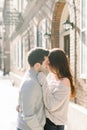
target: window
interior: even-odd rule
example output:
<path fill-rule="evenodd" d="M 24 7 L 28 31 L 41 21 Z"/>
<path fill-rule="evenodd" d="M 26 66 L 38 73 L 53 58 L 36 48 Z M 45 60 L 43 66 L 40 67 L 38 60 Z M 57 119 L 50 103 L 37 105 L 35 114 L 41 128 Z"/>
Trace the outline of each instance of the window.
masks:
<path fill-rule="evenodd" d="M 45 48 L 46 48 L 46 41 L 44 37 L 44 35 L 46 32 L 46 23 L 47 25 L 46 20 L 47 19 L 43 19 L 40 23 L 38 27 L 37 28 L 37 46 L 39 46 Z"/>
<path fill-rule="evenodd" d="M 14 9 L 19 12 L 24 12 L 25 9 L 27 5 L 28 1 L 26 0 L 11 0 L 13 1 L 10 0 L 10 3 L 11 7 L 9 8 Z"/>
<path fill-rule="evenodd" d="M 42 29 L 40 25 L 37 29 L 37 46 L 42 47 L 42 33 L 41 31 Z"/>
<path fill-rule="evenodd" d="M 66 54 L 68 57 L 69 59 L 70 57 L 70 35 L 66 35 L 65 37 L 64 35 L 64 50 Z"/>
<path fill-rule="evenodd" d="M 86 21 L 87 17 L 87 12 L 86 14 L 87 10 L 86 12 L 87 8 L 87 0 L 82 0 L 81 3 L 81 77 L 83 78 L 87 78 L 87 28 L 86 30 L 87 26 L 87 19 Z"/>
<path fill-rule="evenodd" d="M 26 68 L 25 67 L 25 47 L 24 43 L 25 43 L 23 39 L 19 39 L 19 40 L 16 45 L 16 64 L 17 68 L 22 69 Z"/>

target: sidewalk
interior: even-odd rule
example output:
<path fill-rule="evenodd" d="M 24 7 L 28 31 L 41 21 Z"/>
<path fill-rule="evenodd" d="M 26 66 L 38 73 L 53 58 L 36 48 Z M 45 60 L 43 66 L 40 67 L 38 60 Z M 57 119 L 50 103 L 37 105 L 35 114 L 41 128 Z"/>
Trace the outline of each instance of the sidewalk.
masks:
<path fill-rule="evenodd" d="M 17 87 L 13 87 L 8 75 L 3 76 L 2 72 L 0 70 L 0 130 L 16 130 L 17 115 L 16 108 L 18 97 L 18 89 Z"/>

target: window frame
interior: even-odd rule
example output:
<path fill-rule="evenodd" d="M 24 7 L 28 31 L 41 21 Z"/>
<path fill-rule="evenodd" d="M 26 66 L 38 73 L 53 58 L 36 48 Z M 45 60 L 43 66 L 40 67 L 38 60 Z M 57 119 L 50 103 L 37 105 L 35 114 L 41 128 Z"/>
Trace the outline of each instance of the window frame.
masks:
<path fill-rule="evenodd" d="M 85 0 L 83 1 L 81 1 L 81 44 L 80 42 L 81 46 L 80 51 L 81 51 L 81 55 L 80 58 L 81 56 L 80 62 L 81 60 L 80 66 L 81 64 L 80 69 L 80 77 L 84 79 L 87 79 L 87 67 L 86 66 L 87 62 L 86 58 L 87 60 L 86 56 L 87 58 L 87 49 L 86 45 L 87 47 L 87 42 L 86 38 L 87 34 L 87 28 L 86 30 L 87 26 L 86 19 L 87 15 L 86 15 L 87 1 Z M 84 6 L 85 3 L 85 8 Z"/>

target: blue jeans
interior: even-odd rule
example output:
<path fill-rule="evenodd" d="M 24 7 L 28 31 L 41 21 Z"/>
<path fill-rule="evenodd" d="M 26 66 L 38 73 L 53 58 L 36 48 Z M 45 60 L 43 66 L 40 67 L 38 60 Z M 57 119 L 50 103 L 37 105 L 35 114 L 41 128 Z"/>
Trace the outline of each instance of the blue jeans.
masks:
<path fill-rule="evenodd" d="M 44 130 L 64 130 L 64 125 L 56 125 L 47 118 L 46 120 L 46 124 L 45 125 Z"/>

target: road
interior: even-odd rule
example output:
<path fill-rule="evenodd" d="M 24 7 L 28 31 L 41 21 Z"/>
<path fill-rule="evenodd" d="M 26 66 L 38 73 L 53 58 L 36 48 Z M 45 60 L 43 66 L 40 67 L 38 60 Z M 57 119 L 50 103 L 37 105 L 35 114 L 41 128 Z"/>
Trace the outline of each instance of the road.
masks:
<path fill-rule="evenodd" d="M 0 78 L 0 130 L 16 130 L 17 114 L 16 109 L 15 109 L 17 104 L 18 94 L 18 89 L 17 87 L 13 87 L 9 79 L 7 78 L 3 78 L 5 79 Z"/>

